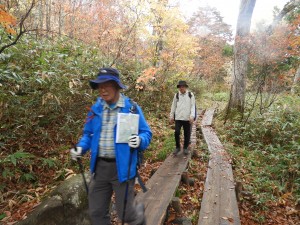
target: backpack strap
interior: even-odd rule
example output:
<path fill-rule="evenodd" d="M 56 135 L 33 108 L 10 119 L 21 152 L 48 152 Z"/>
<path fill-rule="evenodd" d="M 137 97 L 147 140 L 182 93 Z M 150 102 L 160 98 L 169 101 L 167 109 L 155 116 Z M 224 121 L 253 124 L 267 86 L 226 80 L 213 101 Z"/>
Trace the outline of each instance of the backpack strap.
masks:
<path fill-rule="evenodd" d="M 136 114 L 137 112 L 137 103 L 131 99 L 129 97 L 129 100 L 131 104 L 130 110 L 129 108 L 130 113 Z"/>
<path fill-rule="evenodd" d="M 191 99 L 193 94 L 192 93 L 192 92 L 188 91 L 188 95 Z M 179 99 L 179 93 L 177 91 L 176 96 L 177 102 Z"/>
<path fill-rule="evenodd" d="M 148 190 L 142 180 L 140 175 L 138 171 L 137 170 L 136 176 L 140 186 L 141 186 L 142 189 L 145 194 L 146 190 L 147 192 Z"/>

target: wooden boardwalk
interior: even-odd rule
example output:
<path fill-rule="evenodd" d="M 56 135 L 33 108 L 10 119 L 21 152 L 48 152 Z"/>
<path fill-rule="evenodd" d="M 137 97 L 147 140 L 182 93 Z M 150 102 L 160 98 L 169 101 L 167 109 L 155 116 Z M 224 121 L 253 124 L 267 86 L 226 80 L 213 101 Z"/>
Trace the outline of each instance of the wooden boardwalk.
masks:
<path fill-rule="evenodd" d="M 212 127 L 211 127 L 213 118 L 214 110 L 209 108 L 205 113 L 201 122 L 201 129 L 209 150 L 210 156 L 201 207 L 199 214 L 198 225 L 241 225 L 240 221 L 238 207 L 235 192 L 234 182 L 230 158 Z M 145 213 L 147 220 L 147 225 L 163 225 L 168 207 L 179 184 L 183 173 L 186 169 L 191 156 L 192 155 L 184 156 L 182 151 L 175 157 L 171 154 L 163 163 L 152 177 L 148 181 L 146 185 L 149 190 L 145 193 L 140 192 L 136 197 L 137 201 L 145 203 Z M 196 144 L 196 124 L 193 125 L 191 150 L 193 150 Z"/>
<path fill-rule="evenodd" d="M 145 203 L 145 215 L 147 219 L 147 225 L 160 225 L 164 223 L 168 207 L 181 180 L 182 173 L 186 170 L 189 161 L 191 157 L 191 153 L 196 143 L 196 121 L 192 127 L 191 144 L 190 152 L 186 157 L 182 151 L 176 156 L 170 155 L 168 157 L 154 174 L 148 181 L 146 184 L 148 191 L 144 193 L 143 192 L 139 192 L 136 197 L 136 201 Z"/>
<path fill-rule="evenodd" d="M 226 152 L 222 144 L 211 126 L 214 110 L 212 109 L 206 111 L 202 120 L 201 129 L 210 153 L 210 157 L 204 190 L 198 222 L 198 225 L 241 225 L 240 221 L 238 207 L 235 193 L 235 189 L 233 176 L 230 158 Z"/>

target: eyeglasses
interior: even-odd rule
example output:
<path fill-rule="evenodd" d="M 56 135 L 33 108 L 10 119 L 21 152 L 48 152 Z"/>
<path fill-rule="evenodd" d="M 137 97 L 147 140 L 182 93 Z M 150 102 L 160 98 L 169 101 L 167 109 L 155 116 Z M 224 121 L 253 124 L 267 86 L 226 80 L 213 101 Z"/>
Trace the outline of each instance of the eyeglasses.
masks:
<path fill-rule="evenodd" d="M 99 84 L 98 85 L 99 90 L 100 89 L 104 89 L 113 87 L 117 86 L 112 82 L 107 82 Z"/>

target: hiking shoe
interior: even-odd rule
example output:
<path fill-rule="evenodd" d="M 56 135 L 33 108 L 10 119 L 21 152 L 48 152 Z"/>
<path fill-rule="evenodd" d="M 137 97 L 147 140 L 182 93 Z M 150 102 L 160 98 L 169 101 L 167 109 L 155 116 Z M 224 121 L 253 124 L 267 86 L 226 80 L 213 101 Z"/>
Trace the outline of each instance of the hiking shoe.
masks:
<path fill-rule="evenodd" d="M 180 152 L 180 148 L 176 148 L 173 152 L 173 153 L 175 156 Z"/>
<path fill-rule="evenodd" d="M 189 152 L 187 148 L 186 148 L 183 150 L 185 155 L 188 155 Z"/>

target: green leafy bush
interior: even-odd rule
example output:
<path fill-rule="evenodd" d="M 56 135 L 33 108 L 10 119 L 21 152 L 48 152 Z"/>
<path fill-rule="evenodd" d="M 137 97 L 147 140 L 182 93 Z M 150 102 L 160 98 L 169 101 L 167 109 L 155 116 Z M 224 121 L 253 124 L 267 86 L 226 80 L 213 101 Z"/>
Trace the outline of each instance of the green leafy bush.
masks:
<path fill-rule="evenodd" d="M 298 100 L 288 96 L 282 96 L 279 100 L 269 108 L 267 112 L 263 114 L 255 113 L 248 120 L 246 124 L 242 122 L 227 123 L 223 133 L 226 133 L 226 140 L 234 144 L 229 149 L 236 165 L 236 172 L 242 177 L 246 174 L 252 178 L 250 184 L 245 185 L 246 189 L 256 194 L 257 198 L 256 200 L 258 205 L 265 205 L 266 201 L 277 199 L 285 193 L 293 193 L 296 200 L 300 195 L 300 174 L 299 170 L 300 152 L 300 128 L 299 105 Z"/>
<path fill-rule="evenodd" d="M 37 177 L 36 172 L 33 167 L 37 167 L 37 166 L 41 165 L 45 168 L 55 168 L 57 165 L 56 160 L 49 158 L 40 158 L 31 153 L 20 151 L 15 152 L 15 153 L 7 155 L 6 157 L 0 158 L 0 166 L 2 173 L 2 178 L 14 181 L 34 182 L 37 181 Z M 2 185 L 1 190 L 5 187 Z"/>

